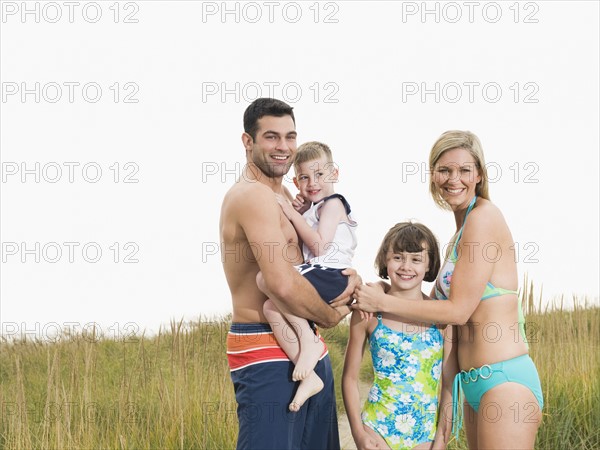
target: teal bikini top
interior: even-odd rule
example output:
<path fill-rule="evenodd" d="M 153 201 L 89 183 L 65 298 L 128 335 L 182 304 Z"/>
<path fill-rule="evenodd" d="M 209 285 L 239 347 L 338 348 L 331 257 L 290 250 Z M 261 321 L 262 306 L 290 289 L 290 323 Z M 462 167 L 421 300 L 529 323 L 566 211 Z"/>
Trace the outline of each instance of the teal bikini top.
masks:
<path fill-rule="evenodd" d="M 435 290 L 436 298 L 445 300 L 449 298 L 450 292 L 451 280 L 455 265 L 459 258 L 457 250 L 457 245 L 461 238 L 466 221 L 468 215 L 473 208 L 476 202 L 477 196 L 475 196 L 470 203 L 467 209 L 463 223 L 459 231 L 451 251 L 439 275 L 435 285 Z M 487 282 L 486 286 L 481 300 L 486 300 L 490 298 L 508 294 L 513 294 L 518 295 L 517 291 L 495 287 L 491 282 Z"/>
<path fill-rule="evenodd" d="M 452 249 L 444 265 L 437 278 L 435 286 L 435 291 L 436 299 L 447 300 L 450 295 L 450 288 L 453 271 L 458 258 L 457 245 L 462 235 L 468 214 L 474 207 L 477 196 L 475 196 L 469 205 L 462 224 Z M 486 285 L 481 301 L 486 300 L 490 298 L 508 294 L 514 294 L 518 296 L 518 291 L 510 290 L 496 287 L 489 281 Z M 525 331 L 525 320 L 521 303 L 521 298 L 518 297 L 518 324 L 520 333 L 527 347 L 528 343 Z"/>

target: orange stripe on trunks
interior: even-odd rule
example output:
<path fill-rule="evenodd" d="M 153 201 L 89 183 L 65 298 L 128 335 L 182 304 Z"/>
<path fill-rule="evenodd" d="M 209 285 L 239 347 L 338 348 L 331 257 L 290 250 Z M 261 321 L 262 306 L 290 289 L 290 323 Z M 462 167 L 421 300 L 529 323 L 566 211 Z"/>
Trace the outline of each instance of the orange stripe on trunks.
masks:
<path fill-rule="evenodd" d="M 233 323 L 227 337 L 227 354 L 230 370 L 231 371 L 237 370 L 254 364 L 278 361 L 289 361 L 289 359 L 277 342 L 268 324 L 258 323 Z M 324 344 L 324 350 L 320 360 L 329 353 L 322 338 L 317 331 L 317 335 Z"/>

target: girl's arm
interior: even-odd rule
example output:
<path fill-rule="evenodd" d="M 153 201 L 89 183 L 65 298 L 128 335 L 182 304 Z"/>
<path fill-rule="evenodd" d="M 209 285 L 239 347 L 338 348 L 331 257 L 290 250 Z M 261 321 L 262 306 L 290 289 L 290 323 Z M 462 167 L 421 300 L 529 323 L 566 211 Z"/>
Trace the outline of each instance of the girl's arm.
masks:
<path fill-rule="evenodd" d="M 361 418 L 361 410 L 359 394 L 359 375 L 361 362 L 366 342 L 368 321 L 362 321 L 358 311 L 354 311 L 351 316 L 350 333 L 346 351 L 342 380 L 342 387 L 343 399 L 353 438 L 359 449 L 363 448 L 367 445 L 370 437 L 364 430 Z M 376 442 L 370 444 L 373 448 Z"/>
<path fill-rule="evenodd" d="M 311 252 L 316 256 L 321 256 L 327 252 L 334 238 L 337 227 L 340 221 L 346 217 L 346 212 L 343 203 L 337 198 L 333 198 L 325 202 L 319 209 L 319 224 L 317 230 L 313 230 L 307 223 L 303 217 L 282 197 L 277 197 L 284 213 L 291 222 L 303 243 L 308 246 Z"/>
<path fill-rule="evenodd" d="M 458 250 L 459 257 L 456 263 L 452 277 L 452 282 L 450 298 L 444 301 L 427 300 L 416 302 L 381 293 L 380 289 L 367 285 L 358 286 L 354 296 L 357 301 L 352 307 L 369 312 L 386 312 L 403 317 L 409 320 L 432 323 L 464 325 L 478 306 L 486 285 L 492 274 L 495 260 L 487 257 L 486 249 L 497 245 L 498 238 L 493 237 L 498 225 L 497 220 L 503 221 L 503 217 L 487 207 L 485 211 L 473 210 L 469 216 L 469 220 L 465 226 Z"/>
<path fill-rule="evenodd" d="M 441 379 L 442 385 L 439 402 L 439 411 L 437 429 L 432 450 L 441 450 L 445 449 L 451 436 L 453 416 L 452 400 L 452 394 L 454 378 L 458 372 L 457 345 L 454 341 L 456 334 L 455 326 L 449 325 L 443 331 L 444 339 L 444 343 Z"/>

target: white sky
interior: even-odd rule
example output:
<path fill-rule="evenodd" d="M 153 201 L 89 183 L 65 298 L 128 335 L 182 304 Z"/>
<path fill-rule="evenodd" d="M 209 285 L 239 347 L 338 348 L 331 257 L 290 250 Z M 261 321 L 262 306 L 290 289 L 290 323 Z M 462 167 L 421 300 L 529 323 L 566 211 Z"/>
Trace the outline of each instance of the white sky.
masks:
<path fill-rule="evenodd" d="M 428 2 L 425 16 L 422 2 L 229 2 L 223 17 L 223 2 L 134 2 L 24 3 L 31 12 L 23 15 L 23 2 L 2 2 L 1 41 L 1 231 L 2 249 L 0 318 L 3 334 L 48 335 L 72 322 L 77 330 L 97 321 L 105 335 L 122 335 L 141 330 L 155 331 L 172 318 L 189 320 L 231 311 L 231 301 L 217 253 L 220 202 L 245 161 L 241 140 L 243 111 L 258 94 L 288 100 L 295 108 L 299 141 L 320 140 L 331 145 L 341 174 L 337 191 L 346 195 L 359 221 L 359 245 L 354 264 L 366 280 L 376 278 L 371 264 L 383 234 L 395 223 L 411 218 L 427 224 L 443 243 L 454 233 L 453 215 L 436 208 L 429 196 L 424 169 L 432 143 L 447 129 L 469 129 L 481 137 L 490 171 L 492 200 L 502 209 L 520 250 L 518 265 L 520 278 L 527 272 L 547 301 L 558 295 L 585 295 L 598 302 L 599 2 Z"/>

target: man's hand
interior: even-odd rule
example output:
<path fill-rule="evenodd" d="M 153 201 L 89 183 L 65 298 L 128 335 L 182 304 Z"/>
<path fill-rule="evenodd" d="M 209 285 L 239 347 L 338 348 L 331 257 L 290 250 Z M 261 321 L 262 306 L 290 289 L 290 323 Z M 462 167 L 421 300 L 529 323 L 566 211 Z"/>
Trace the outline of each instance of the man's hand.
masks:
<path fill-rule="evenodd" d="M 343 305 L 332 309 L 334 310 L 333 314 L 336 314 L 334 321 L 327 322 L 319 321 L 314 322 L 321 328 L 331 328 L 335 326 L 346 316 L 351 312 L 352 312 L 351 308 L 347 305 Z"/>
<path fill-rule="evenodd" d="M 342 274 L 348 276 L 348 286 L 338 297 L 328 304 L 336 311 L 337 315 L 335 322 L 315 322 L 321 327 L 326 328 L 330 328 L 336 325 L 347 315 L 352 311 L 349 304 L 352 300 L 351 295 L 355 291 L 356 287 L 362 283 L 362 279 L 354 269 L 350 268 L 342 270 Z"/>
<path fill-rule="evenodd" d="M 309 209 L 311 205 L 311 201 L 307 201 L 299 194 L 297 194 L 295 198 L 292 202 L 292 205 L 295 210 L 301 215 Z"/>
<path fill-rule="evenodd" d="M 337 312 L 341 315 L 342 318 L 346 316 L 352 312 L 351 308 L 347 305 L 343 305 L 335 308 Z"/>
<path fill-rule="evenodd" d="M 344 275 L 348 276 L 348 285 L 344 291 L 337 298 L 330 302 L 330 306 L 336 308 L 348 305 L 352 302 L 353 299 L 352 296 L 357 287 L 362 284 L 362 278 L 358 274 L 355 269 L 348 268 L 341 272 Z"/>

